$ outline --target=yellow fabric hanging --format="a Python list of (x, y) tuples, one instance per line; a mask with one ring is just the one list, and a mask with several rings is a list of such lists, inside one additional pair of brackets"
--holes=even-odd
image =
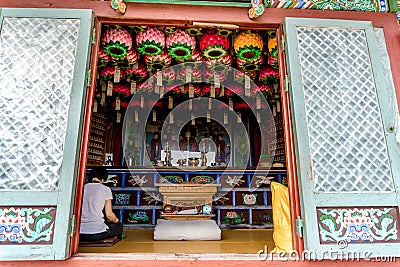
[(288, 189), (287, 187), (279, 183), (275, 182), (271, 182), (270, 187), (271, 187), (272, 195), (273, 222), (274, 225), (273, 238), (275, 244), (275, 248), (270, 253), (275, 253), (284, 252), (289, 253), (293, 250), (292, 243), (292, 233), (290, 215), (290, 209)]

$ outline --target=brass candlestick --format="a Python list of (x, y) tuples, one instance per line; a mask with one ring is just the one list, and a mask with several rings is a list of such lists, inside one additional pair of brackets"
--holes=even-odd
[(206, 167), (207, 165), (207, 158), (206, 154), (207, 156), (207, 151), (203, 151), (205, 152), (201, 152), (202, 158), (202, 162), (201, 166)]

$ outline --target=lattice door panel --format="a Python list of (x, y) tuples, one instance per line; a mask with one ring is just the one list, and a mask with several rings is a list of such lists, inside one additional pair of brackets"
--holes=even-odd
[(68, 116), (68, 111), (74, 70), (75, 58), (80, 23), (79, 19), (20, 18), (19, 18), (7, 17), (3, 20), (0, 38), (0, 168), (0, 189), (19, 190), (57, 190), (58, 182), (63, 155)]
[(312, 174), (315, 181), (314, 186), (314, 192), (392, 192), (394, 188), (383, 126), (366, 38), (364, 30), (351, 29), (306, 27), (297, 27), (300, 65), (305, 104), (307, 127), (311, 154)]

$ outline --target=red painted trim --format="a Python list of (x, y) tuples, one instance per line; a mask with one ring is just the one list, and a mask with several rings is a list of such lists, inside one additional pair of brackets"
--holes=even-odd
[(82, 130), (82, 135), (80, 157), (78, 169), (78, 173), (76, 186), (75, 193), (74, 212), (76, 219), (76, 229), (75, 233), (72, 237), (71, 240), (69, 256), (76, 254), (78, 249), (79, 239), (80, 223), (82, 202), (83, 196), (83, 188), (85, 183), (86, 171), (86, 166), (88, 154), (89, 141), (90, 135), (90, 130), (92, 118), (94, 94), (96, 86), (96, 80), (98, 57), (97, 58), (98, 51), (98, 47), (99, 46), (95, 45), (100, 43), (100, 36), (101, 24), (96, 18), (94, 26), (97, 34), (96, 39), (96, 44), (93, 44), (91, 48), (90, 61), (90, 68), (92, 76), (91, 85), (87, 88), (86, 101), (84, 111), (84, 118)]
[(301, 253), (304, 249), (303, 240), (297, 235), (295, 226), (296, 218), (301, 217), (301, 207), (299, 194), (298, 177), (296, 167), (296, 159), (293, 129), (289, 93), (285, 91), (285, 78), (287, 74), (286, 54), (281, 45), (283, 30), (282, 25), (278, 30), (277, 35), (278, 39), (279, 65), (282, 111), (284, 127), (285, 149), (286, 156), (287, 176), (291, 210), (290, 210), (292, 229), (293, 249)]

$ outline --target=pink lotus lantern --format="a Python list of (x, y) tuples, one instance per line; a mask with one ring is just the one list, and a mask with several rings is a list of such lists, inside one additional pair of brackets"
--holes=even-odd
[(159, 70), (163, 70), (170, 66), (172, 59), (170, 55), (165, 51), (164, 50), (161, 54), (152, 56), (153, 55), (145, 55), (144, 60), (148, 68), (155, 72), (155, 71)]
[(138, 66), (137, 67), (133, 66), (129, 68), (125, 69), (125, 73), (126, 77), (137, 82), (141, 82), (145, 80), (147, 76), (148, 73), (146, 67), (142, 64), (138, 64)]
[(190, 59), (194, 50), (196, 46), (196, 39), (185, 31), (181, 30), (177, 30), (175, 33), (168, 35), (168, 36), (166, 40), (166, 45), (168, 52), (168, 53), (172, 58), (185, 61)]
[(137, 63), (138, 61), (138, 53), (136, 50), (132, 49), (130, 49), (126, 57), (122, 59), (118, 60), (114, 60), (114, 64), (117, 65), (122, 68), (128, 68)]
[(211, 58), (206, 58), (206, 66), (210, 69), (214, 71), (224, 71), (228, 69), (228, 67), (232, 65), (232, 60), (233, 62), (232, 56), (228, 52), (225, 56), (217, 58), (209, 59)]
[(150, 27), (148, 28), (142, 32), (138, 32), (136, 36), (136, 40), (137, 48), (140, 53), (144, 55), (158, 55), (162, 53), (165, 46), (165, 36), (164, 32), (154, 27)]
[(275, 69), (268, 65), (266, 66), (265, 66), (260, 70), (259, 77), (259, 81), (260, 81), (265, 84), (273, 84), (279, 82), (279, 74), (278, 70)]
[(114, 84), (112, 92), (113, 94), (113, 96), (119, 97), (122, 99), (126, 99), (130, 97), (130, 85), (125, 83), (117, 83), (119, 84)]
[[(116, 67), (108, 65), (110, 66), (107, 66), (100, 71), (100, 78), (105, 81), (110, 81), (114, 79), (115, 72), (115, 68)], [(122, 80), (124, 76), (124, 71), (122, 70), (120, 70), (120, 80)]]
[(243, 60), (238, 57), (237, 57), (236, 61), (239, 68), (245, 72), (251, 72), (255, 71), (260, 70), (261, 66), (264, 62), (264, 58), (261, 54), (259, 57), (253, 60)]
[(100, 48), (98, 54), (98, 68), (104, 68), (107, 64), (111, 62), (111, 56), (110, 56), (106, 53), (105, 52), (103, 48)]
[(186, 76), (188, 71), (192, 72), (191, 73), (191, 81), (196, 82), (200, 82), (202, 77), (202, 70), (197, 68), (193, 69), (182, 68), (179, 72), (179, 74), (180, 80), (186, 82)]
[(115, 29), (110, 28), (105, 31), (102, 37), (102, 42), (101, 42), (105, 52), (113, 58), (117, 59), (121, 59), (125, 57), (128, 53), (128, 52), (132, 47), (132, 37), (129, 31), (123, 28), (113, 28)]

